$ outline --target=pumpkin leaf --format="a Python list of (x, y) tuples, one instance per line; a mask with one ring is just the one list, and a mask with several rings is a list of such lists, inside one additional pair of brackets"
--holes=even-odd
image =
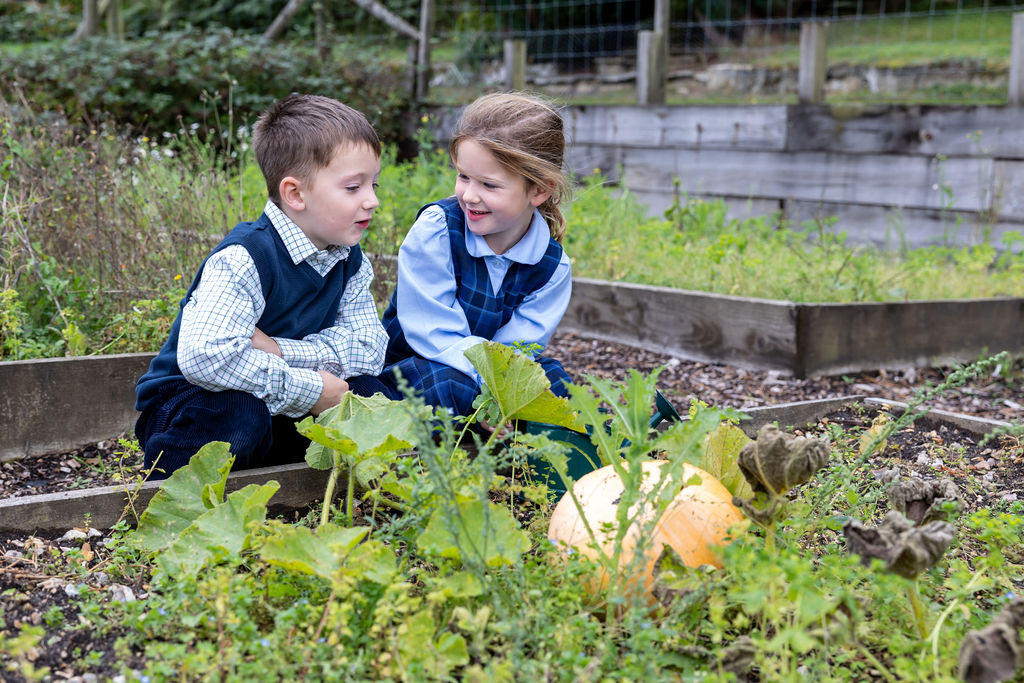
[(506, 508), (478, 499), (459, 496), (454, 506), (446, 506), (436, 509), (431, 516), (426, 527), (417, 539), (417, 545), (425, 553), (464, 562), (468, 559), (475, 559), (493, 568), (504, 564), (517, 565), (523, 552), (530, 548), (529, 538), (520, 528)]
[(460, 635), (446, 631), (435, 639), (434, 635), (435, 627), (434, 620), (429, 611), (420, 611), (408, 617), (396, 630), (397, 644), (395, 650), (400, 670), (404, 672), (419, 671), (425, 673), (430, 678), (446, 678), (452, 670), (469, 662), (468, 650), (464, 638)]
[(382, 396), (360, 397), (349, 392), (344, 397), (342, 403), (314, 418), (308, 417), (298, 424), (298, 431), (313, 441), (306, 453), (306, 462), (315, 469), (331, 469), (342, 462), (355, 469), (356, 477), (360, 476), (358, 465), (364, 461), (374, 459), (378, 460), (364, 469), (360, 483), (365, 485), (381, 473), (397, 452), (411, 450), (421, 421), (420, 416), (402, 402), (389, 400)]
[(345, 565), (342, 571), (347, 575), (368, 580), (380, 585), (386, 586), (394, 579), (398, 572), (396, 555), (392, 549), (378, 540), (370, 539), (352, 549), (345, 561)]
[(483, 342), (465, 351), (466, 356), (480, 374), (483, 381), (488, 386), (505, 422), (516, 419), (551, 424), (579, 431), (583, 430), (568, 401), (553, 394), (543, 368), (525, 354), (517, 353), (506, 345), (495, 342)]
[(280, 487), (278, 482), (272, 481), (262, 485), (252, 484), (230, 494), (223, 503), (207, 510), (182, 532), (175, 542), (161, 552), (157, 557), (162, 568), (168, 575), (193, 577), (204, 565), (225, 557), (236, 556), (249, 545), (251, 534), (249, 525), (253, 522), (262, 523), (266, 518), (268, 501)]
[(470, 572), (461, 571), (437, 577), (429, 582), (432, 589), (430, 595), (435, 596), (439, 603), (453, 599), (477, 597), (483, 594), (484, 587), (479, 578)]
[(186, 466), (175, 471), (166, 479), (141, 516), (136, 530), (131, 537), (136, 546), (151, 554), (170, 546), (198, 517), (221, 502), (227, 476), (235, 459), (229, 452), (230, 445), (224, 442), (211, 442), (202, 447), (190, 460)]
[(745, 478), (739, 466), (739, 454), (743, 447), (752, 441), (739, 427), (728, 421), (722, 421), (716, 429), (706, 436), (703, 442), (703, 457), (698, 465), (718, 479), (733, 495), (742, 498), (750, 498), (753, 494), (753, 490)]
[(749, 443), (741, 449), (738, 460), (741, 471), (755, 492), (768, 494), (772, 497), (780, 496), (796, 486), (807, 482), (815, 472), (826, 464), (829, 456), (828, 444), (820, 439), (786, 433), (771, 423), (760, 427), (756, 440)]
[(329, 581), (335, 581), (347, 556), (368, 533), (369, 529), (364, 527), (356, 528), (342, 527), (328, 522), (315, 530), (304, 527), (290, 527), (280, 534), (265, 541), (261, 549), (261, 557), (268, 563), (290, 570), (318, 576)]

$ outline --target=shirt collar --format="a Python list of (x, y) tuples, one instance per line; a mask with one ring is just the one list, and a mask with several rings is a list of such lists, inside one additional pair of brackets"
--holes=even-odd
[[(529, 229), (522, 239), (500, 256), (515, 262), (530, 265), (534, 265), (540, 262), (547, 250), (550, 239), (550, 230), (547, 222), (539, 211), (535, 208)], [(498, 256), (490, 247), (484, 238), (473, 233), (467, 229), (465, 233), (467, 251), (474, 257)]]
[[(281, 238), (293, 263), (297, 264), (321, 253), (297, 224), (288, 217), (273, 201), (268, 199), (264, 211)], [(325, 250), (332, 258), (340, 261), (348, 257), (350, 247), (331, 245)]]

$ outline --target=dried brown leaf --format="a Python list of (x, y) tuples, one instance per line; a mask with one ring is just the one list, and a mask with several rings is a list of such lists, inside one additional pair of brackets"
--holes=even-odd
[(761, 427), (756, 440), (743, 447), (739, 455), (739, 463), (741, 470), (755, 492), (766, 493), (773, 497), (781, 495), (792, 488), (809, 480), (813, 474), (827, 462), (829, 454), (828, 446), (823, 440), (781, 432), (775, 425), (768, 424)]
[(1019, 631), (1024, 622), (1024, 598), (1018, 597), (1009, 603), (985, 628), (969, 632), (961, 644), (959, 655), (959, 678), (966, 683), (997, 683), (1010, 680), (1015, 676), (1016, 670), (1024, 665), (1024, 651), (1019, 636)]
[(932, 521), (947, 521), (950, 514), (947, 503), (953, 504), (956, 515), (964, 508), (959, 489), (951, 479), (928, 479), (912, 478), (907, 480), (893, 482), (887, 489), (888, 498), (893, 509), (900, 512), (920, 526)]
[(851, 520), (844, 525), (843, 530), (850, 551), (860, 556), (865, 565), (869, 564), (871, 559), (881, 559), (888, 570), (906, 578), (913, 578), (939, 561), (954, 538), (954, 527), (946, 522), (936, 520), (918, 528), (899, 512), (889, 511), (877, 528), (866, 527), (858, 520)]

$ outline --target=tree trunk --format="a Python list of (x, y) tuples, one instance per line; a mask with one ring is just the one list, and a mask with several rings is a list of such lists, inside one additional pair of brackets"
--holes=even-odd
[(304, 0), (289, 0), (285, 7), (281, 11), (268, 28), (263, 35), (263, 39), (267, 41), (273, 41), (281, 34), (293, 16), (300, 8)]
[(331, 46), (329, 42), (331, 33), (330, 16), (326, 0), (315, 0), (314, 5), (315, 29), (315, 39), (316, 49), (322, 70), (327, 66), (331, 53)]

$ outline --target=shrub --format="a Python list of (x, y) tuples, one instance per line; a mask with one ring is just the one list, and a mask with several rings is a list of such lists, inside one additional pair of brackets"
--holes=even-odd
[(118, 41), (103, 37), (27, 47), (16, 54), (0, 52), (0, 87), (8, 91), (16, 87), (39, 109), (62, 112), (70, 121), (83, 119), (95, 125), (103, 121), (129, 126), (140, 134), (174, 131), (194, 122), (205, 124), (209, 133), (227, 135), (235, 124), (251, 121), (274, 100), (293, 92), (308, 92), (334, 97), (365, 113), (384, 139), (398, 139), (401, 113), (409, 107), (402, 83), (403, 67), (360, 51), (347, 56), (345, 49), (336, 47), (334, 58), (325, 64), (319, 63), (312, 45), (261, 44), (258, 37), (235, 34), (228, 30), (201, 32), (190, 30), (152, 35), (133, 41)]

